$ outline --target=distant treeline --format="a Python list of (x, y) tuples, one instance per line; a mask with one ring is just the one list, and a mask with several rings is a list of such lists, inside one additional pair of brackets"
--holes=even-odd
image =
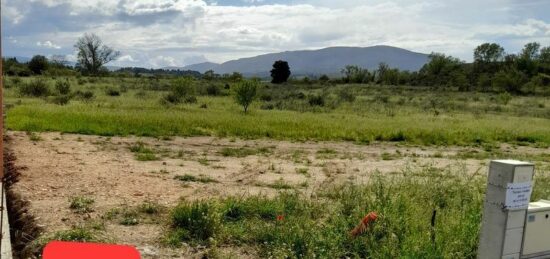
[[(37, 55), (32, 58), (29, 62), (20, 62), (15, 58), (7, 58), (3, 59), (4, 73), (9, 76), (21, 76), (23, 77), (35, 75), (70, 76), (81, 74), (86, 75), (86, 72), (81, 69), (78, 65), (74, 67), (69, 65), (66, 61), (50, 60), (43, 56)], [(121, 68), (115, 71), (110, 71), (106, 68), (102, 66), (99, 76), (154, 76), (158, 75), (175, 76), (189, 76), (201, 79), (202, 75), (199, 71), (185, 70), (157, 69), (149, 69), (137, 67), (129, 67)]]
[(141, 76), (142, 75), (164, 75), (185, 76), (190, 76), (198, 78), (199, 78), (203, 75), (200, 72), (191, 70), (184, 70), (162, 69), (149, 69), (138, 67), (127, 67), (116, 70), (114, 73), (117, 74), (121, 74), (125, 73), (129, 75)]
[[(340, 80), (344, 83), (372, 83), (384, 85), (398, 85), (427, 86), (437, 88), (455, 88), (462, 91), (505, 92), (516, 94), (541, 94), (550, 95), (550, 47), (541, 48), (540, 43), (528, 43), (519, 54), (506, 54), (504, 50), (500, 45), (493, 43), (486, 43), (477, 47), (474, 51), (474, 59), (473, 63), (467, 63), (453, 57), (438, 53), (433, 53), (429, 56), (431, 60), (417, 72), (401, 71), (397, 69), (390, 68), (384, 63), (380, 64), (378, 69), (370, 71), (357, 66), (348, 66), (342, 70), (343, 76)], [(325, 76), (321, 76), (318, 80), (323, 81), (334, 81)], [(304, 81), (312, 81), (308, 77)]]
[[(382, 62), (376, 70), (370, 70), (351, 65), (342, 69), (342, 78), (330, 78), (325, 75), (317, 77), (305, 77), (299, 80), (293, 78), (292, 83), (307, 83), (336, 84), (340, 83), (425, 86), (443, 90), (455, 89), (461, 91), (506, 92), (513, 94), (535, 94), (550, 95), (550, 46), (541, 48), (539, 43), (527, 43), (519, 54), (507, 54), (503, 47), (495, 43), (485, 43), (474, 49), (474, 59), (473, 63), (467, 63), (457, 58), (439, 53), (432, 53), (428, 62), (418, 71), (410, 72), (392, 68)], [(34, 56), (28, 63), (20, 63), (14, 58), (3, 59), (4, 71), (6, 75), (15, 76), (48, 75), (58, 76), (86, 75), (86, 70), (78, 66), (68, 66), (66, 61), (58, 60), (49, 60), (43, 56)], [(125, 77), (142, 76), (168, 76), (172, 77), (187, 76), (209, 80), (222, 80), (239, 81), (244, 77), (239, 73), (219, 75), (211, 71), (203, 73), (187, 70), (150, 69), (135, 67), (122, 68), (113, 72), (109, 71), (104, 67), (95, 75), (104, 76), (121, 76)]]

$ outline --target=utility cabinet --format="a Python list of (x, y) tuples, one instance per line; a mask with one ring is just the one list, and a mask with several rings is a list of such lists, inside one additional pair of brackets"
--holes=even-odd
[(530, 203), (525, 220), (525, 227), (522, 250), (522, 258), (550, 258), (550, 201), (544, 200)]

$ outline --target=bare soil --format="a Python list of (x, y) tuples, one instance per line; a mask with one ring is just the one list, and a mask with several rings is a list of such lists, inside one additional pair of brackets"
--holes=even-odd
[[(282, 188), (298, 189), (306, 195), (329, 184), (351, 182), (359, 183), (367, 181), (370, 174), (377, 171), (389, 173), (403, 170), (408, 167), (415, 168), (427, 166), (442, 167), (452, 166), (463, 167), (470, 173), (485, 171), (488, 160), (466, 159), (456, 159), (459, 152), (469, 152), (476, 149), (460, 147), (415, 147), (388, 143), (367, 145), (339, 142), (296, 142), (265, 140), (244, 140), (212, 137), (174, 138), (163, 140), (152, 138), (124, 137), (107, 137), (53, 133), (38, 133), (39, 141), (24, 132), (8, 132), (11, 139), (10, 147), (17, 158), (16, 165), (23, 168), (20, 179), (12, 188), (30, 202), (30, 211), (44, 230), (44, 236), (79, 225), (100, 222), (104, 225), (104, 237), (115, 243), (135, 245), (145, 258), (179, 258), (200, 257), (202, 251), (189, 248), (173, 249), (162, 246), (160, 241), (166, 225), (161, 217), (133, 226), (124, 226), (115, 221), (105, 220), (105, 215), (114, 209), (134, 207), (147, 202), (157, 203), (166, 208), (174, 206), (181, 199), (198, 199), (257, 194), (274, 195)], [(69, 208), (70, 198), (79, 196), (93, 199), (93, 212), (80, 214)], [(143, 143), (144, 147), (151, 149), (158, 160), (154, 161), (138, 161), (135, 154), (129, 149), (137, 143)], [(511, 152), (538, 154), (549, 150), (524, 147), (515, 148), (503, 145), (501, 149)], [(188, 175), (215, 180), (212, 182), (184, 182), (173, 177)], [(254, 257), (253, 253), (227, 248), (225, 252), (243, 257)], [(246, 150), (248, 155), (236, 158), (231, 151)]]

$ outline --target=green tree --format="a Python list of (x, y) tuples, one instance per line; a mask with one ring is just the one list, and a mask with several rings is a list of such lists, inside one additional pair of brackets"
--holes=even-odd
[(243, 107), (245, 114), (248, 112), (249, 107), (253, 102), (256, 98), (258, 86), (258, 82), (256, 81), (246, 80), (237, 84), (234, 88), (234, 97), (236, 102)]
[(527, 43), (522, 50), (521, 55), (522, 58), (530, 60), (535, 60), (539, 58), (540, 44), (536, 42), (531, 42), (533, 43)]
[(288, 82), (287, 81), (291, 74), (290, 68), (288, 62), (280, 60), (276, 61), (273, 65), (273, 69), (271, 71), (272, 83), (276, 84), (280, 84), (286, 82)]
[(344, 76), (344, 81), (347, 83), (362, 83), (369, 82), (371, 78), (371, 75), (369, 71), (358, 66), (353, 65), (349, 65), (344, 68), (341, 72)]
[(504, 48), (499, 45), (495, 43), (485, 43), (475, 48), (474, 53), (474, 73), (477, 75), (483, 73), (494, 73), (499, 70), (501, 61), (504, 61), (505, 55)]
[(219, 77), (218, 73), (217, 75), (213, 70), (207, 70), (209, 71), (205, 71), (202, 77), (203, 79), (208, 80), (213, 80)]
[(485, 43), (475, 48), (474, 53), (474, 62), (479, 63), (494, 63), (503, 61), (504, 55), (505, 55), (504, 48), (499, 45), (495, 43)]
[(93, 34), (86, 34), (80, 38), (78, 40), (74, 47), (75, 47), (78, 53), (77, 58), (78, 61), (77, 66), (85, 72), (94, 75), (98, 75), (104, 65), (116, 59), (120, 54), (120, 52), (116, 51), (110, 47), (104, 45), (101, 39), (97, 35)]
[(535, 42), (527, 43), (522, 50), (521, 54), (519, 56), (516, 61), (516, 65), (517, 69), (523, 72), (530, 77), (534, 77), (538, 74), (540, 50), (540, 44)]
[(429, 55), (429, 62), (422, 67), (419, 73), (422, 78), (423, 84), (430, 86), (447, 86), (456, 71), (460, 69), (463, 64), (463, 62), (456, 58), (439, 53), (433, 53)]
[(48, 61), (46, 57), (44, 56), (38, 55), (36, 55), (29, 61), (28, 65), (29, 69), (35, 74), (38, 75), (42, 74), (47, 68), (48, 66)]
[(540, 52), (539, 59), (542, 64), (550, 65), (550, 46), (546, 47), (541, 48)]
[(185, 77), (184, 78), (180, 78), (173, 81), (170, 87), (170, 92), (165, 96), (163, 100), (168, 103), (176, 104), (184, 102), (188, 103), (192, 103), (196, 101), (196, 90), (193, 78)]

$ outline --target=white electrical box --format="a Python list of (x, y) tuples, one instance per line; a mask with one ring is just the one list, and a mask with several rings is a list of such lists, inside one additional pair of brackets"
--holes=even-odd
[(525, 221), (525, 227), (522, 251), (522, 258), (550, 258), (550, 201), (544, 200), (530, 203), (528, 209)]

